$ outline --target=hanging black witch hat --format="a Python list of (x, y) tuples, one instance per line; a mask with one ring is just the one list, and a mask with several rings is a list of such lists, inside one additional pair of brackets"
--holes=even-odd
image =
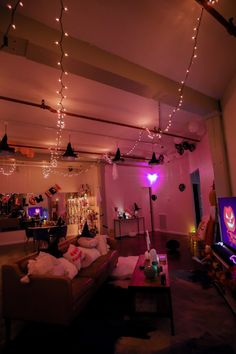
[(14, 154), (15, 153), (15, 149), (10, 147), (7, 142), (7, 134), (5, 133), (0, 143), (0, 154), (5, 154), (3, 155), (8, 154), (6, 155), (10, 154)]
[(134, 210), (137, 211), (141, 209), (141, 208), (138, 207), (137, 203), (134, 203)]
[(91, 236), (87, 222), (88, 221), (86, 221), (83, 227), (83, 229), (81, 235), (81, 236), (86, 237), (91, 237)]
[(72, 147), (70, 141), (67, 146), (66, 150), (62, 156), (62, 157), (67, 158), (77, 158), (78, 156), (74, 151)]
[(118, 148), (116, 152), (115, 156), (112, 160), (113, 162), (124, 161), (124, 158), (121, 157), (120, 149)]
[(147, 163), (152, 164), (159, 164), (160, 162), (156, 157), (155, 152), (153, 152), (151, 160)]

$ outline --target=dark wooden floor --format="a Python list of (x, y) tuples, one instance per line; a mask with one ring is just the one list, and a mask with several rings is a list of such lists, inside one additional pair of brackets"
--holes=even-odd
[[(188, 236), (180, 235), (176, 235), (157, 232), (151, 233), (150, 232), (151, 248), (156, 249), (157, 253), (168, 253), (169, 268), (172, 269), (180, 268), (183, 269), (187, 269), (191, 268), (193, 264), (192, 257), (189, 246), (189, 240)], [(145, 235), (140, 235), (135, 237), (125, 237), (118, 239), (118, 248), (121, 256), (139, 255), (144, 253), (147, 249)], [(173, 254), (168, 252), (166, 245), (167, 241), (172, 240), (170, 239), (174, 239), (178, 241), (180, 245), (178, 252)]]
[[(151, 247), (156, 249), (157, 253), (167, 253), (166, 242), (171, 239), (175, 239), (179, 241), (180, 245), (179, 251), (177, 255), (170, 255), (170, 260), (173, 265), (184, 267), (186, 264), (187, 268), (192, 262), (191, 256), (189, 248), (189, 241), (188, 236), (182, 235), (176, 235), (157, 232), (150, 233)], [(134, 237), (124, 237), (116, 239), (119, 251), (121, 256), (139, 255), (144, 253), (147, 249), (145, 235), (139, 235)], [(22, 257), (27, 254), (33, 252), (34, 248), (33, 243), (29, 243), (28, 245), (24, 244), (17, 244), (4, 246), (0, 246), (0, 266), (3, 264), (15, 259)]]

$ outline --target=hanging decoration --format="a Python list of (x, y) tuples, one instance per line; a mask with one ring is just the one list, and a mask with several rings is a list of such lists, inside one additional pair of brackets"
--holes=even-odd
[(135, 149), (141, 141), (144, 131), (142, 129), (139, 133), (139, 137), (138, 138), (135, 142), (132, 148), (130, 148), (130, 149), (125, 155), (129, 156)]
[(55, 185), (49, 188), (48, 191), (45, 192), (46, 196), (50, 198), (51, 197), (58, 192), (61, 188), (58, 184), (55, 184)]
[(118, 164), (114, 163), (113, 162), (112, 173), (113, 180), (117, 180), (118, 178), (118, 172), (117, 165)]
[(160, 103), (158, 100), (158, 127), (155, 126), (153, 130), (155, 132), (153, 133), (147, 128), (145, 128), (146, 132), (148, 133), (148, 137), (153, 140), (153, 139), (157, 137), (159, 139), (161, 139), (162, 135), (162, 131), (160, 125), (161, 127), (161, 120), (160, 107)]
[(52, 170), (50, 166), (43, 166), (42, 171), (44, 179), (45, 178), (49, 177), (50, 173), (58, 175), (65, 177), (73, 177), (78, 176), (89, 171), (94, 165), (93, 164), (88, 167), (84, 169), (82, 168), (78, 169), (68, 168), (67, 170), (63, 171), (58, 170), (54, 169)]
[(60, 0), (60, 15), (56, 19), (60, 26), (60, 39), (54, 42), (59, 47), (60, 51), (60, 57), (56, 65), (60, 68), (60, 75), (58, 80), (59, 82), (59, 89), (56, 91), (59, 97), (57, 105), (58, 105), (57, 114), (58, 114), (57, 127), (57, 132), (56, 143), (54, 149), (51, 149), (51, 158), (50, 163), (52, 168), (56, 167), (59, 156), (59, 149), (61, 144), (62, 132), (65, 127), (65, 123), (64, 119), (66, 114), (66, 109), (64, 105), (64, 101), (67, 97), (64, 91), (68, 88), (65, 82), (65, 76), (69, 74), (65, 69), (64, 65), (64, 61), (67, 56), (68, 58), (68, 53), (64, 49), (64, 40), (68, 35), (68, 33), (64, 31), (63, 20), (64, 12), (68, 12), (68, 8), (64, 6), (63, 0)]
[(11, 175), (15, 172), (16, 168), (16, 163), (15, 159), (11, 159), (10, 162), (10, 164), (6, 166), (0, 166), (0, 173), (6, 176), (10, 176)]
[(10, 4), (5, 5), (7, 6), (7, 7), (11, 12), (11, 19), (9, 24), (6, 30), (6, 31), (3, 36), (3, 43), (1, 45), (0, 49), (1, 51), (4, 47), (8, 47), (8, 41), (9, 33), (11, 29), (15, 30), (16, 29), (15, 20), (15, 14), (17, 9), (19, 5), (22, 7), (23, 7), (23, 2), (21, 1), (17, 1), (15, 5), (13, 6)]
[(181, 183), (180, 185), (179, 183), (179, 189), (182, 193), (186, 188), (185, 184)]
[(118, 147), (114, 158), (112, 159), (113, 163), (116, 162), (120, 161), (124, 161), (124, 158), (121, 157), (120, 149)]
[(197, 19), (197, 23), (193, 30), (192, 41), (193, 39), (193, 47), (189, 63), (185, 73), (185, 75), (183, 79), (180, 83), (178, 89), (179, 96), (177, 101), (177, 105), (173, 108), (172, 112), (169, 114), (169, 118), (168, 123), (164, 131), (167, 132), (170, 128), (171, 127), (173, 118), (177, 112), (181, 109), (183, 103), (184, 95), (184, 91), (186, 84), (188, 78), (193, 64), (197, 57), (197, 45), (200, 27), (204, 9), (202, 6), (200, 15)]

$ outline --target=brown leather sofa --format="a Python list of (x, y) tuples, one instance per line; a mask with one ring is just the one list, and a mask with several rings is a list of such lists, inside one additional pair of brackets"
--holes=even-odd
[[(54, 324), (69, 325), (74, 318), (81, 312), (97, 290), (104, 282), (112, 272), (118, 261), (118, 252), (115, 248), (116, 241), (112, 239), (107, 239), (110, 246), (109, 252), (105, 255), (100, 257), (88, 267), (80, 270), (76, 277), (71, 280), (64, 276), (40, 275), (30, 275), (30, 283), (26, 284), (19, 281), (27, 272), (27, 263), (29, 259), (36, 257), (37, 253), (32, 254), (10, 264), (6, 264), (2, 266), (2, 310), (5, 321), (6, 329), (6, 337), (9, 341), (11, 333), (11, 320), (34, 321)], [(75, 240), (68, 242), (75, 242)]]

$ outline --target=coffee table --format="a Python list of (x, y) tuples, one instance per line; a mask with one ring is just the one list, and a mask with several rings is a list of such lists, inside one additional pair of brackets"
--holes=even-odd
[(150, 314), (162, 317), (166, 317), (170, 318), (171, 334), (174, 335), (174, 324), (172, 304), (170, 283), (168, 269), (167, 254), (159, 254), (160, 264), (162, 267), (166, 277), (165, 285), (161, 285), (161, 277), (157, 276), (153, 279), (149, 279), (144, 275), (144, 269), (139, 268), (149, 264), (149, 261), (145, 259), (145, 255), (140, 255), (136, 265), (128, 287), (130, 293), (131, 299), (131, 314)]

